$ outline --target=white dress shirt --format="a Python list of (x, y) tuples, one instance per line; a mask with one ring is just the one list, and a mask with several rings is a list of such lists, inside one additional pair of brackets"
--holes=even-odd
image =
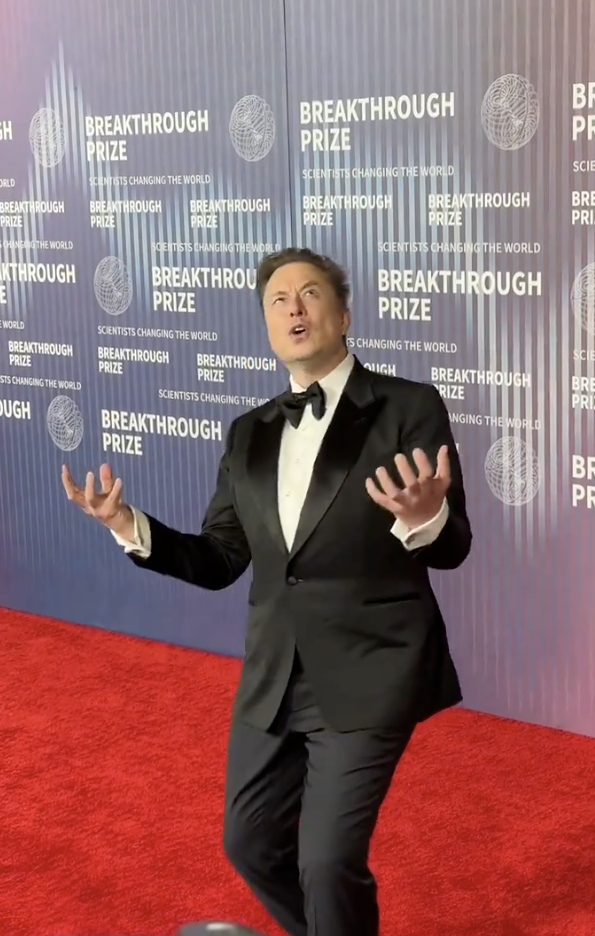
[[(287, 547), (291, 548), (307, 493), (317, 455), (338, 403), (354, 365), (354, 357), (348, 353), (341, 363), (319, 383), (325, 393), (326, 405), (324, 416), (318, 421), (313, 415), (311, 405), (307, 406), (297, 429), (286, 421), (281, 439), (278, 468), (278, 507), (281, 526)], [(441, 508), (433, 519), (419, 527), (411, 530), (398, 518), (390, 529), (390, 533), (399, 539), (405, 548), (410, 550), (429, 545), (437, 538), (448, 518), (448, 505), (445, 499)], [(136, 508), (132, 508), (134, 519), (134, 539), (130, 542), (112, 533), (116, 540), (125, 550), (146, 559), (151, 554), (151, 533), (148, 518)], [(291, 388), (295, 393), (305, 390), (291, 378)]]

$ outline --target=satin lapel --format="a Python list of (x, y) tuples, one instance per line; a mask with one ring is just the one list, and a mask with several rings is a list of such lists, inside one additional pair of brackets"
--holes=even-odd
[(283, 552), (287, 553), (287, 547), (283, 535), (279, 519), (277, 486), (280, 443), (285, 419), (271, 410), (264, 419), (259, 419), (255, 421), (251, 439), (248, 447), (247, 466), (250, 488), (254, 495), (255, 509), (264, 521), (274, 541)]
[(371, 395), (366, 396), (366, 388), (362, 383), (365, 378), (358, 369), (352, 382), (343, 394), (325, 436), (315, 464), (311, 481), (301, 514), (290, 556), (294, 556), (304, 545), (331, 506), (347, 476), (360, 454), (377, 411), (377, 404)]

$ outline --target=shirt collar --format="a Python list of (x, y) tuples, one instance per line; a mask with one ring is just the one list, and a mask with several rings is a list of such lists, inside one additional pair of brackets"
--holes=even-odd
[[(336, 368), (318, 382), (325, 393), (327, 405), (332, 407), (338, 400), (344, 389), (354, 366), (355, 361), (353, 355), (348, 353)], [(290, 384), (293, 392), (303, 392), (305, 388), (301, 387), (294, 379), (290, 377)]]

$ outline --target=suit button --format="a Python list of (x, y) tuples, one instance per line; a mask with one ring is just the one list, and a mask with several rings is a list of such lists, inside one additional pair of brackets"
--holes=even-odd
[(287, 584), (291, 586), (298, 584), (298, 580), (295, 576), (291, 575), (287, 578)]

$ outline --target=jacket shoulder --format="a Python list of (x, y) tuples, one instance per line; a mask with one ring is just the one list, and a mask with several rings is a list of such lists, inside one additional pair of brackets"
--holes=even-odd
[(431, 406), (442, 405), (442, 398), (433, 383), (414, 380), (402, 377), (382, 374), (373, 371), (371, 377), (373, 386), (377, 393), (392, 399), (399, 399), (407, 398), (410, 403)]
[(266, 402), (244, 412), (234, 418), (229, 426), (227, 437), (227, 441), (228, 448), (232, 448), (236, 439), (244, 439), (248, 438), (254, 425), (259, 419), (263, 419), (272, 414), (275, 404), (273, 398)]
[(251, 425), (257, 420), (271, 414), (275, 406), (275, 398), (271, 398), (258, 406), (248, 410), (236, 417), (233, 422), (238, 427), (244, 428)]

